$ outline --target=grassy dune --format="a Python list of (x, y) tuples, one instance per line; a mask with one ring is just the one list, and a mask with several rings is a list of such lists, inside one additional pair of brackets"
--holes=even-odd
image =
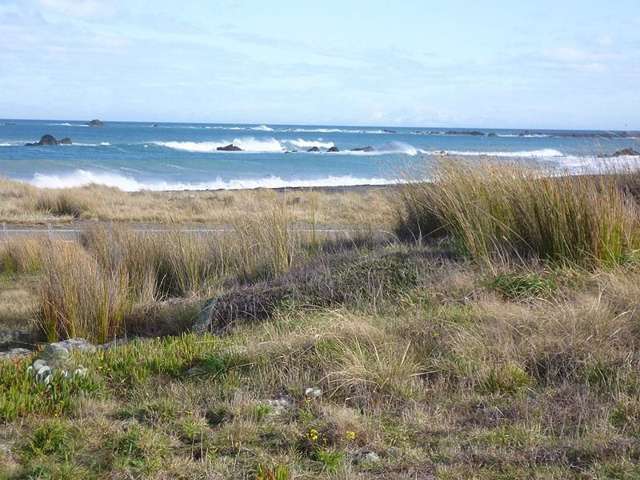
[(202, 223), (228, 225), (240, 219), (248, 212), (261, 211), (264, 206), (284, 201), (294, 222), (307, 223), (313, 221), (319, 224), (363, 224), (388, 225), (392, 220), (392, 212), (389, 207), (389, 195), (387, 190), (379, 188), (338, 188), (329, 190), (293, 189), (279, 192), (265, 189), (233, 191), (147, 192), (126, 193), (116, 189), (95, 185), (86, 187), (56, 190), (40, 189), (21, 183), (0, 179), (0, 222), (13, 223), (67, 223), (76, 220), (93, 220), (127, 222), (141, 222), (175, 224)]
[[(297, 205), (265, 191), (242, 195), (272, 195), (267, 203), (225, 222), (234, 227), (225, 235), (142, 235), (125, 227), (91, 226), (77, 243), (37, 240), (4, 242), (0, 247), (0, 318), (7, 326), (31, 321), (45, 339), (83, 336), (98, 344), (117, 336), (138, 337), (126, 344), (93, 353), (73, 352), (67, 369), (86, 367), (85, 376), (55, 374), (45, 386), (27, 370), (35, 356), (0, 363), (0, 478), (134, 478), (341, 479), (638, 478), (640, 474), (640, 364), (638, 222), (635, 175), (542, 178), (539, 173), (519, 168), (443, 163), (437, 171), (436, 183), (411, 183), (381, 197), (399, 236), (376, 238), (366, 229), (345, 239), (294, 230)], [(204, 333), (189, 332), (208, 300), (210, 324)], [(391, 219), (379, 220), (378, 204), (370, 204), (370, 225), (387, 228)], [(326, 223), (344, 223), (343, 213), (326, 209)], [(10, 310), (18, 295), (29, 299), (27, 309)], [(337, 197), (322, 192), (317, 203), (329, 205)]]

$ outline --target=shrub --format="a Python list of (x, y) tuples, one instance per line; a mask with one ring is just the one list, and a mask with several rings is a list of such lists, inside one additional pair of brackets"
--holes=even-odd
[(398, 226), (399, 233), (430, 237), (449, 235), (463, 251), (475, 258), (485, 260), (500, 257), (536, 257), (556, 261), (591, 265), (595, 263), (619, 263), (625, 260), (638, 245), (638, 209), (634, 199), (620, 188), (615, 176), (544, 176), (542, 172), (524, 167), (486, 163), (444, 162), (437, 164), (432, 183), (418, 182), (405, 185), (402, 196), (403, 207)]

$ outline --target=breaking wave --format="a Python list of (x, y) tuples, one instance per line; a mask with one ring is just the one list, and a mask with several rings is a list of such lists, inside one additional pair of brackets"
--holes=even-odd
[(262, 188), (310, 187), (346, 186), (369, 185), (383, 185), (396, 183), (396, 181), (383, 178), (370, 178), (347, 176), (330, 176), (313, 179), (286, 179), (276, 176), (271, 176), (258, 179), (238, 179), (224, 180), (220, 178), (211, 181), (199, 182), (169, 182), (161, 180), (155, 181), (141, 181), (131, 177), (113, 173), (94, 172), (78, 169), (71, 173), (59, 174), (46, 174), (36, 173), (28, 183), (40, 188), (64, 188), (79, 187), (94, 184), (117, 188), (124, 191), (140, 191), (144, 190), (155, 191), (204, 190), (230, 190)]
[(218, 152), (218, 148), (223, 147), (227, 145), (232, 144), (240, 148), (245, 152), (254, 153), (281, 153), (286, 150), (278, 140), (272, 138), (263, 140), (258, 140), (252, 137), (238, 138), (231, 141), (199, 142), (181, 141), (159, 142), (152, 142), (156, 145), (177, 150), (198, 153), (211, 153)]
[(298, 139), (294, 140), (287, 140), (283, 142), (293, 145), (293, 146), (299, 148), (312, 148), (314, 147), (328, 149), (335, 146), (334, 142), (326, 141), (322, 141), (322, 139), (316, 140), (311, 140)]

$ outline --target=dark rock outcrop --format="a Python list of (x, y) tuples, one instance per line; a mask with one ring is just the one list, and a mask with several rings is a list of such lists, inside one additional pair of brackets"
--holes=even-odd
[(335, 153), (339, 152), (339, 151), (338, 147), (334, 146), (332, 146), (326, 151), (329, 153)]
[(612, 157), (631, 156), (640, 156), (640, 152), (637, 151), (632, 148), (627, 148), (616, 151), (612, 155)]
[(360, 147), (352, 149), (351, 151), (364, 152), (373, 152), (374, 150), (374, 148), (370, 146), (365, 146), (367, 147)]
[(216, 151), (228, 151), (233, 152), (242, 151), (242, 149), (232, 144), (227, 145), (222, 147), (217, 147)]
[(316, 146), (310, 148), (306, 151), (309, 152), (320, 152), (320, 149)]
[(26, 143), (25, 146), (49, 146), (63, 144), (68, 145), (72, 144), (71, 138), (65, 137), (59, 141), (53, 136), (49, 134), (44, 134), (38, 142)]
[(104, 122), (101, 122), (103, 121), (97, 119), (93, 119), (87, 123), (88, 126), (93, 127), (102, 127), (104, 126)]
[(477, 136), (482, 136), (486, 135), (483, 132), (479, 131), (448, 131), (444, 133), (447, 135), (457, 135), (464, 136), (462, 135)]

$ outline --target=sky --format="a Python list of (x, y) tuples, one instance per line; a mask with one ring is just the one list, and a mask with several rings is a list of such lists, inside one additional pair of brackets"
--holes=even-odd
[(449, 0), (199, 0), (0, 0), (0, 118), (92, 119), (153, 121), (359, 125), (594, 129), (640, 129), (640, 0), (559, 0), (487, 1)]

